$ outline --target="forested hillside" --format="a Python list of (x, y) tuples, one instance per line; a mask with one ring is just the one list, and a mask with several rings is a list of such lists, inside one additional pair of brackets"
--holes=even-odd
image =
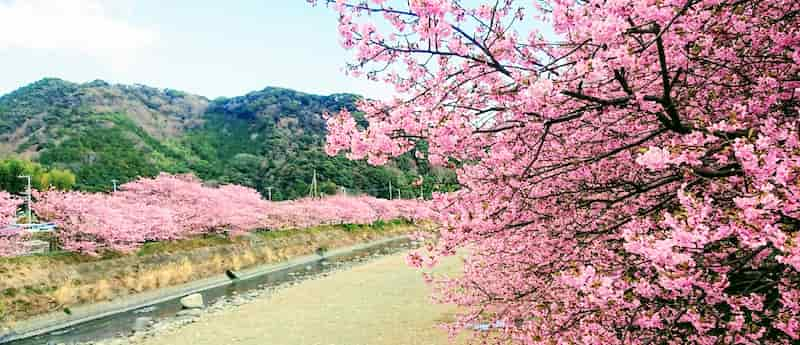
[(235, 183), (253, 187), (266, 195), (271, 187), (273, 200), (292, 199), (308, 194), (316, 170), (320, 193), (334, 193), (342, 189), (387, 197), (389, 182), (407, 198), (421, 191), (411, 183), (425, 174), (423, 192), (452, 187), (454, 178), (448, 171), (432, 171), (408, 155), (385, 167), (372, 167), (363, 162), (353, 162), (340, 157), (329, 157), (324, 152), (325, 122), (321, 114), (345, 109), (355, 110), (356, 95), (344, 94), (317, 96), (279, 88), (267, 88), (238, 97), (212, 100), (178, 91), (137, 85), (114, 85), (101, 81), (79, 84), (56, 79), (44, 79), (0, 97), (0, 156), (19, 155), (37, 161), (48, 168), (68, 169), (76, 174), (76, 188), (90, 191), (109, 190), (113, 180), (123, 183), (139, 176), (154, 176), (160, 172), (180, 173), (193, 172), (209, 183)]

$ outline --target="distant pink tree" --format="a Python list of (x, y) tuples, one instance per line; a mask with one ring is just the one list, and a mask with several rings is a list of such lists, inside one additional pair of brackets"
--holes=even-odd
[(6, 192), (0, 190), (0, 257), (17, 255), (23, 253), (25, 250), (23, 243), (27, 236), (18, 229), (11, 229), (7, 225), (14, 223), (16, 219), (17, 210), (22, 201)]
[(0, 191), (0, 226), (4, 226), (15, 222), (17, 215), (17, 211), (20, 204), (22, 204), (22, 200), (4, 191)]
[(171, 210), (140, 202), (135, 202), (119, 196), (97, 193), (50, 191), (38, 196), (34, 209), (40, 217), (54, 222), (57, 226), (57, 235), (64, 249), (89, 254), (97, 254), (103, 250), (130, 252), (137, 249), (147, 240), (162, 240), (182, 238), (184, 234), (175, 222)]
[[(471, 249), (463, 277), (444, 283), (442, 301), (463, 305), (465, 312), (453, 326), (454, 331), (479, 321), (500, 327), (502, 332), (487, 332), (497, 343), (548, 344), (787, 344), (800, 342), (800, 94), (800, 2), (793, 0), (578, 0), (465, 2), (453, 0), (369, 1), (317, 1), (338, 10), (341, 45), (354, 53), (349, 73), (392, 84), (398, 95), (388, 101), (364, 100), (359, 106), (370, 126), (362, 131), (348, 111), (329, 119), (328, 153), (346, 152), (348, 157), (378, 164), (425, 144), (416, 154), (433, 164), (457, 169), (461, 191), (435, 197), (441, 230), (438, 253), (451, 254), (459, 247)], [(415, 253), (408, 261), (417, 266), (430, 259)]]
[(333, 197), (274, 203), (265, 200), (253, 189), (236, 185), (224, 185), (217, 188), (206, 186), (194, 176), (162, 174), (154, 178), (142, 178), (123, 185), (113, 194), (53, 191), (36, 194), (34, 209), (40, 217), (56, 223), (58, 237), (63, 249), (94, 255), (106, 250), (121, 252), (133, 252), (146, 242), (184, 239), (190, 236), (213, 233), (222, 233), (233, 236), (259, 229), (283, 230), (309, 227), (328, 224), (368, 224), (380, 219), (386, 220), (400, 218), (415, 220), (431, 215), (424, 203), (413, 201), (389, 201), (366, 197)]
[(388, 200), (365, 196), (331, 196), (321, 199), (302, 199), (298, 200), (272, 203), (267, 215), (268, 228), (278, 229), (303, 228), (327, 224), (370, 224), (380, 220), (389, 221), (387, 220), (404, 219), (410, 221), (430, 220), (433, 216), (427, 203), (414, 200)]
[(190, 175), (174, 175), (162, 174), (155, 178), (144, 178), (130, 183), (124, 184), (116, 195), (127, 200), (132, 203), (141, 203), (164, 209), (171, 210), (176, 225), (185, 234), (195, 234), (219, 231), (241, 232), (256, 228), (261, 223), (268, 205), (254, 189), (238, 186), (223, 186), (219, 188), (215, 188), (204, 186), (201, 181)]

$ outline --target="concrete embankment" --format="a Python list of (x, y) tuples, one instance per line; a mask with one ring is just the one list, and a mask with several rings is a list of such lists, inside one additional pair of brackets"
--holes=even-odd
[(254, 234), (233, 240), (209, 241), (204, 240), (174, 245), (159, 245), (134, 255), (99, 258), (90, 258), (71, 255), (54, 255), (0, 260), (0, 334), (19, 329), (27, 323), (78, 313), (86, 313), (92, 306), (124, 299), (135, 300), (137, 296), (146, 293), (157, 294), (169, 288), (218, 276), (227, 270), (235, 271), (261, 265), (285, 261), (292, 258), (409, 233), (418, 230), (414, 225), (389, 225), (379, 228), (334, 226), (280, 233)]

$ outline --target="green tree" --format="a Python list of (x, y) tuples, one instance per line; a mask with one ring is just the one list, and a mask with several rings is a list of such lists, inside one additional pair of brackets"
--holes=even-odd
[(49, 186), (59, 190), (68, 190), (72, 189), (76, 182), (76, 176), (71, 172), (67, 170), (61, 169), (53, 169), (44, 175), (48, 177)]
[(56, 169), (48, 170), (40, 164), (21, 158), (9, 158), (4, 160), (0, 161), (0, 190), (4, 190), (16, 194), (24, 193), (27, 187), (27, 181), (19, 176), (31, 176), (31, 183), (33, 189), (44, 190), (53, 187), (62, 190), (69, 190), (75, 185), (76, 179), (75, 175), (70, 171), (62, 169)]
[(325, 195), (333, 195), (337, 193), (338, 191), (338, 186), (334, 183), (330, 181), (327, 181), (320, 183), (319, 187), (320, 193), (321, 193)]

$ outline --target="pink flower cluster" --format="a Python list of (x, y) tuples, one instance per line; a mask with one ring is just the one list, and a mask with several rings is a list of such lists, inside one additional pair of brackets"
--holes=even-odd
[(0, 190), (0, 226), (4, 226), (15, 222), (17, 214), (17, 210), (19, 206), (23, 202), (21, 199), (17, 198), (6, 192)]
[(379, 221), (387, 221), (401, 219), (416, 221), (432, 219), (433, 211), (423, 203), (417, 200), (389, 200), (363, 196), (358, 197), (350, 196), (332, 196), (322, 199), (304, 199), (272, 203), (266, 213), (265, 228), (278, 229), (306, 228), (321, 225), (352, 224), (369, 224)]
[(111, 194), (51, 191), (39, 194), (33, 208), (40, 217), (55, 222), (58, 227), (57, 234), (64, 249), (93, 255), (103, 250), (130, 252), (136, 250), (145, 242), (181, 239), (193, 235), (224, 232), (234, 236), (254, 229), (286, 229), (307, 227), (324, 224), (341, 224), (345, 223), (368, 224), (380, 219), (387, 220), (404, 218), (412, 220), (431, 216), (422, 202), (403, 200), (391, 201), (365, 197), (334, 197), (275, 203), (266, 201), (253, 189), (235, 185), (226, 185), (215, 188), (206, 186), (192, 176), (163, 174), (155, 178), (144, 178), (122, 185), (119, 191)]
[(17, 209), (22, 202), (22, 200), (13, 196), (6, 192), (0, 191), (0, 256), (11, 256), (16, 255), (24, 251), (22, 243), (26, 237), (17, 230), (6, 227), (15, 222)]
[[(327, 152), (380, 163), (417, 147), (418, 158), (457, 169), (461, 191), (435, 197), (442, 230), (438, 253), (446, 256), (462, 246), (471, 249), (463, 277), (441, 283), (440, 300), (461, 305), (466, 312), (453, 326), (454, 332), (476, 322), (505, 325), (501, 337), (489, 333), (486, 342), (533, 344), (788, 344), (800, 342), (800, 202), (800, 2), (793, 0), (690, 0), (482, 1), (428, 0), (371, 2), (338, 0), (335, 4), (345, 48), (355, 50), (349, 72), (393, 85), (398, 94), (389, 101), (365, 100), (359, 106), (370, 127), (359, 131), (348, 112), (330, 118)], [(421, 267), (425, 258), (414, 254), (408, 263)]]

